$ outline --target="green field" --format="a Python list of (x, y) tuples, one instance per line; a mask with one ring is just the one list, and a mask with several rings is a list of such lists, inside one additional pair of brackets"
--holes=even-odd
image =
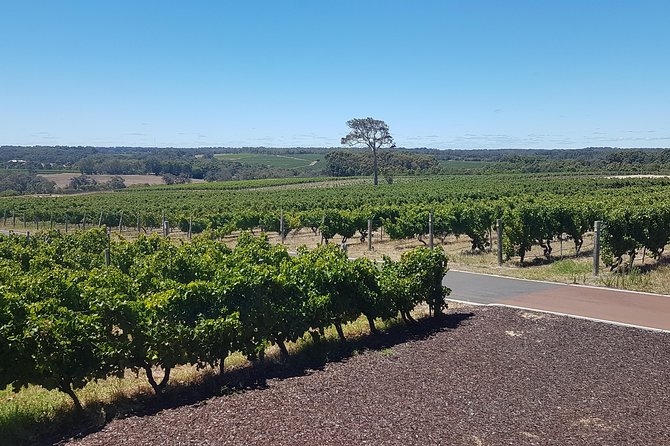
[(219, 159), (244, 163), (261, 165), (273, 168), (293, 169), (297, 168), (314, 167), (321, 169), (324, 163), (324, 155), (320, 154), (307, 154), (285, 155), (259, 154), (249, 153), (227, 153), (223, 154), (215, 154), (214, 157)]

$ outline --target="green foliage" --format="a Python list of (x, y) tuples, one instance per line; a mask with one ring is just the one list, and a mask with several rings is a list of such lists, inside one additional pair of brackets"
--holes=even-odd
[[(443, 308), (445, 291), (436, 276), (446, 272), (446, 258), (441, 251), (419, 250), (381, 268), (368, 259), (351, 260), (333, 243), (313, 250), (301, 249), (297, 257), (290, 257), (282, 246), (269, 244), (267, 237), (241, 233), (234, 251), (206, 237), (196, 237), (190, 243), (176, 244), (165, 238), (141, 236), (133, 241), (109, 240), (102, 229), (70, 234), (47, 232), (29, 238), (16, 236), (0, 237), (0, 353), (0, 386), (12, 385), (17, 389), (32, 383), (68, 393), (79, 407), (75, 391), (90, 381), (112, 375), (121, 376), (125, 370), (143, 370), (156, 393), (164, 392), (172, 368), (182, 364), (221, 366), (230, 353), (238, 350), (250, 358), (262, 357), (268, 344), (277, 344), (285, 357), (288, 353), (285, 343), (299, 339), (309, 330), (320, 334), (333, 323), (341, 333), (341, 325), (364, 314), (375, 332), (375, 318), (391, 318), (422, 301), (439, 310)], [(102, 250), (109, 246), (112, 263), (104, 266)], [(159, 383), (153, 375), (158, 367), (164, 370), (164, 377)], [(344, 213), (352, 222), (354, 215)]]
[[(423, 302), (427, 303), (434, 314), (438, 314), (448, 306), (444, 299), (452, 291), (448, 288), (443, 286), (442, 281), (448, 269), (447, 267), (448, 259), (442, 248), (438, 247), (437, 249), (419, 248), (403, 253), (400, 260), (396, 273), (399, 277), (408, 280), (404, 285), (409, 287), (407, 293), (413, 300), (410, 305), (414, 306)], [(410, 307), (406, 304), (405, 308)]]
[[(372, 175), (374, 171), (373, 153), (366, 151), (339, 150), (331, 152), (325, 155), (326, 165), (326, 171), (328, 175), (340, 177), (355, 176), (365, 176)], [(378, 159), (379, 167), (387, 176), (393, 174), (398, 175), (424, 173), (438, 167), (439, 163), (435, 158), (429, 155), (421, 155), (413, 153), (409, 151), (386, 151), (378, 153)]]

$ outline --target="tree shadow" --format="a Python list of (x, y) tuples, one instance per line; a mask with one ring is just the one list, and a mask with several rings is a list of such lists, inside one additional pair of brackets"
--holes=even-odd
[(285, 362), (273, 357), (255, 361), (251, 365), (227, 371), (222, 375), (212, 372), (204, 373), (199, 383), (174, 382), (169, 384), (166, 392), (158, 397), (151, 394), (139, 394), (107, 404), (89, 405), (86, 409), (87, 416), (77, 420), (73, 417), (67, 417), (69, 426), (42, 438), (25, 444), (49, 445), (58, 444), (73, 438), (81, 438), (103, 429), (106, 424), (114, 419), (132, 416), (151, 416), (163, 410), (201, 404), (208, 399), (242, 392), (267, 389), (269, 380), (291, 378), (310, 375), (315, 371), (323, 370), (326, 364), (339, 362), (366, 351), (379, 351), (404, 343), (424, 340), (444, 330), (456, 329), (464, 321), (474, 316), (473, 312), (456, 312), (434, 317), (425, 317), (412, 324), (393, 322), (382, 333), (353, 337), (343, 341), (335, 338), (307, 339)]
[(662, 267), (670, 264), (670, 255), (662, 255), (658, 259), (654, 259), (648, 256), (647, 256), (645, 260), (650, 262), (640, 265), (635, 265), (636, 268), (639, 268), (640, 272), (644, 274), (654, 271)]
[(536, 255), (531, 257), (527, 257), (522, 264), (519, 260), (513, 262), (513, 265), (520, 268), (549, 265), (562, 260), (572, 260), (593, 257), (593, 248), (582, 248), (579, 253), (565, 254), (562, 256), (554, 251), (549, 259), (542, 255)]

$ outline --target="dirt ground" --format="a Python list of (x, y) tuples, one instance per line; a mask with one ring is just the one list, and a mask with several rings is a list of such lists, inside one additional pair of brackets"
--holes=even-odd
[(258, 375), (243, 390), (189, 404), (113, 421), (99, 431), (68, 443), (79, 446), (137, 444), (191, 445), (196, 444), (299, 445), (344, 445), (363, 444), (386, 445), (655, 445), (670, 444), (670, 432), (667, 428), (670, 410), (670, 335), (588, 321), (504, 308), (460, 306), (450, 309), (449, 316), (436, 325), (425, 322), (416, 327), (376, 337), (350, 355), (314, 368), (290, 370), (290, 362), (279, 376)]
[[(151, 175), (118, 175), (123, 178), (126, 186), (141, 185), (147, 184), (152, 185), (157, 185), (164, 184), (161, 176)], [(39, 174), (43, 177), (50, 181), (55, 182), (57, 187), (62, 188), (66, 187), (71, 179), (71, 178), (81, 175), (78, 173), (60, 173), (56, 174)], [(110, 180), (114, 175), (88, 175), (99, 183), (104, 183)], [(205, 181), (203, 180), (193, 179), (192, 182), (197, 183)]]

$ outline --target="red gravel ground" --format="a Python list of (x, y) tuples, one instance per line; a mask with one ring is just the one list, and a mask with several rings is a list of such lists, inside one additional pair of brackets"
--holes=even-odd
[(208, 399), (192, 405), (162, 410), (155, 414), (114, 420), (100, 431), (67, 444), (77, 445), (200, 445), (205, 444), (276, 445), (670, 445), (670, 335), (568, 318), (494, 307), (463, 307), (456, 309), (440, 328), (395, 345), (390, 338), (363, 352), (297, 376), (267, 380), (261, 388)]

